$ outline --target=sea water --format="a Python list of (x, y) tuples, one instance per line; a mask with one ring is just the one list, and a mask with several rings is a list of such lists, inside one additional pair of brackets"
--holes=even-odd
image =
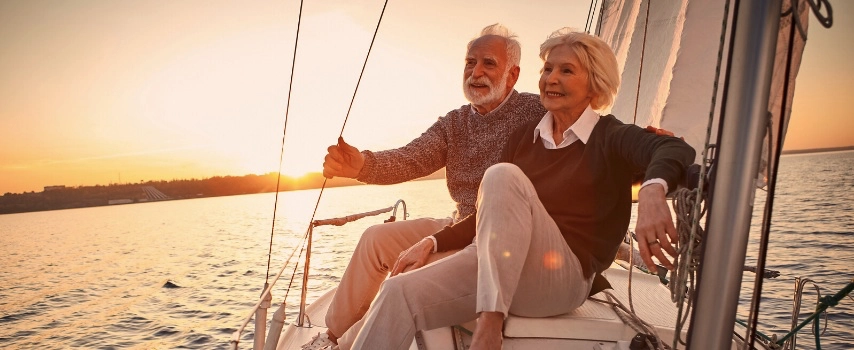
[[(273, 292), (275, 305), (287, 297), (287, 322), (293, 321), (298, 307), (302, 261), (291, 283), (301, 241), (311, 220), (341, 216), (388, 207), (404, 198), (411, 218), (449, 216), (453, 208), (443, 180), (427, 180), (389, 186), (359, 186), (325, 189), (318, 204), (318, 190), (279, 192), (275, 221), (272, 214), (277, 195), (271, 193), (5, 215), (0, 215), (0, 349), (63, 348), (100, 349), (170, 349), (174, 348), (227, 349), (232, 334), (248, 315), (266, 281), (270, 283), (293, 254)], [(766, 335), (784, 335), (790, 323), (794, 277), (808, 277), (817, 283), (823, 295), (835, 293), (854, 278), (854, 167), (854, 151), (786, 156), (782, 157), (767, 267), (781, 272), (778, 278), (765, 281), (758, 330)], [(320, 227), (314, 230), (308, 300), (313, 300), (338, 282), (362, 230), (389, 218), (388, 213), (339, 227)], [(822, 349), (848, 349), (854, 341), (854, 299), (846, 298), (830, 310), (826, 332), (822, 338)], [(764, 192), (758, 191), (747, 263), (755, 263)], [(744, 320), (753, 286), (753, 273), (744, 273), (739, 318)], [(802, 315), (814, 309), (816, 293), (810, 284), (804, 296)], [(799, 348), (815, 348), (812, 336), (804, 330), (798, 338)], [(251, 322), (241, 338), (241, 348), (251, 348), (253, 327)]]

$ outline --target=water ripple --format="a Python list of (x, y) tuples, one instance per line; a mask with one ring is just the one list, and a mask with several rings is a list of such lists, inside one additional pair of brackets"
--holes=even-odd
[[(168, 348), (227, 349), (232, 334), (261, 294), (266, 274), (273, 193), (21, 214), (0, 215), (0, 227), (16, 227), (15, 235), (0, 234), (0, 326), (0, 348), (163, 349)], [(768, 268), (780, 271), (782, 276), (765, 281), (759, 321), (761, 332), (783, 335), (790, 324), (793, 279), (807, 275), (821, 286), (823, 295), (834, 293), (854, 277), (854, 193), (840, 190), (839, 183), (849, 190), (854, 184), (854, 152), (817, 156), (783, 157), (768, 254)], [(400, 198), (406, 198), (412, 217), (447, 217), (451, 207), (443, 180), (388, 186), (365, 186), (327, 189), (317, 218), (327, 218), (388, 206)], [(362, 230), (382, 220), (365, 219), (345, 227), (316, 232), (308, 300), (313, 300), (338, 282)], [(318, 190), (281, 193), (276, 225), (270, 273), (272, 278), (298, 243), (311, 217), (313, 205), (296, 205), (315, 202)], [(854, 302), (847, 298), (830, 311), (828, 331), (822, 340), (823, 349), (847, 349), (854, 340)], [(288, 293), (287, 321), (295, 319), (302, 266), (288, 291), (290, 267), (272, 292), (277, 303)], [(744, 273), (738, 316), (745, 319), (753, 284), (753, 274)], [(758, 234), (751, 234), (746, 264), (755, 264), (758, 247)], [(803, 317), (813, 308), (817, 295), (809, 287), (804, 296)], [(752, 219), (753, 231), (758, 232), (764, 193), (758, 192), (756, 203), (758, 215)], [(252, 343), (252, 323), (240, 337), (243, 344)], [(804, 334), (799, 339), (799, 347), (811, 349), (810, 338)]]

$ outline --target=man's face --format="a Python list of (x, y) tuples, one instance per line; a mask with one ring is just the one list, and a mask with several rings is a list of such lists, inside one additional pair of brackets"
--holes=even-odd
[(518, 78), (518, 67), (509, 66), (505, 42), (503, 38), (492, 36), (485, 36), (474, 41), (467, 54), (464, 75), (463, 89), (466, 97), (479, 113), (485, 114), (497, 108), (501, 103)]

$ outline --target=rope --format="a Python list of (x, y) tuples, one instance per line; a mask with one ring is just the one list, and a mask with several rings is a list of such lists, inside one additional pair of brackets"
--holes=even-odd
[(284, 147), (288, 121), (289, 109), (292, 88), (297, 49), (298, 47), (303, 1), (301, 0), (298, 14), (298, 18), (294, 48), (294, 52), (292, 58), (292, 63), (291, 72), (289, 80), (289, 86), (286, 105), (285, 117), (280, 155), (279, 168), (277, 179), (273, 213), (272, 219), (270, 239), (265, 280), (265, 285), (268, 283), (271, 260), (273, 241), (275, 229), (276, 217), (280, 186), (281, 172), (283, 161)]
[[(793, 350), (797, 332), (812, 321), (818, 322), (818, 317), (823, 313), (825, 314), (825, 318), (827, 318), (826, 310), (830, 307), (836, 306), (840, 300), (849, 294), (854, 290), (854, 281), (852, 281), (835, 294), (827, 296), (821, 297), (819, 290), (819, 295), (816, 310), (806, 319), (796, 327), (795, 327), (781, 339), (776, 341), (775, 345), (791, 345)], [(816, 336), (816, 343), (819, 347), (819, 336), (824, 333), (819, 334), (818, 329), (818, 325), (817, 322), (814, 326), (814, 333)], [(806, 279), (798, 285), (800, 286), (810, 280)], [(799, 306), (799, 298), (796, 292), (796, 301)], [(798, 309), (793, 310), (793, 314), (800, 310)], [(818, 286), (815, 286), (818, 292)], [(825, 320), (825, 328), (827, 322)], [(791, 343), (787, 342), (791, 339)]]
[[(833, 17), (832, 8), (828, 0), (818, 0), (818, 4), (813, 0), (806, 0), (812, 10), (815, 17), (822, 26), (829, 29), (833, 23)], [(790, 8), (781, 13), (781, 17), (784, 17), (793, 14), (793, 22), (803, 40), (806, 41), (807, 37), (806, 30), (804, 29), (799, 16), (798, 3), (801, 0), (792, 0), (790, 3)], [(822, 3), (826, 6), (827, 11), (827, 15), (821, 14)]]
[[(349, 106), (339, 134), (338, 140), (339, 144), (343, 142), (342, 135), (348, 119), (359, 87), (374, 43), (388, 2), (388, 0), (386, 0), (379, 18), (367, 53)], [(320, 189), (308, 227), (306, 237), (308, 237), (308, 231), (310, 231), (315, 222), (315, 219), (318, 207), (327, 183), (328, 179), (325, 178)], [(309, 271), (305, 270), (305, 275), (307, 275)], [(307, 280), (303, 283), (307, 283)], [(295, 275), (296, 268), (294, 272)]]
[[(795, 26), (799, 29), (802, 39), (806, 41), (806, 36), (799, 21), (798, 0), (790, 0), (790, 11), (783, 11), (790, 14), (793, 23), (790, 27), (785, 70), (785, 76), (782, 94), (780, 112), (780, 122), (777, 126), (777, 134), (776, 145), (772, 139), (772, 121), (769, 116), (767, 129), (768, 147), (767, 163), (768, 189), (761, 230), (759, 253), (757, 259), (757, 275), (748, 320), (750, 324), (747, 335), (746, 340), (753, 343), (755, 338), (751, 335), (756, 332), (761, 299), (761, 294), (768, 248), (779, 161), (782, 150), (782, 136), (785, 130), (785, 120), (787, 113), (787, 104), (790, 87), (790, 81), (794, 51), (793, 47), (795, 42)], [(832, 11), (829, 4), (827, 4), (828, 13), (831, 18), (824, 26), (829, 27), (832, 23)], [(819, 17), (818, 8), (810, 1), (810, 5)]]
[(369, 216), (373, 216), (392, 211), (393, 207), (389, 207), (380, 209), (368, 212), (360, 213), (337, 218), (326, 219), (322, 220), (316, 220), (312, 222), (315, 227), (327, 225), (341, 226), (347, 223)]
[[(693, 191), (682, 189), (677, 191), (675, 198), (672, 204), (677, 217), (677, 231), (679, 235), (679, 241), (677, 245), (677, 257), (673, 260), (677, 268), (672, 274), (670, 286), (671, 290), (671, 300), (678, 304), (678, 311), (672, 348), (677, 350), (677, 343), (688, 345), (681, 337), (681, 332), (688, 320), (695, 296), (696, 275), (700, 262), (700, 255), (702, 240), (705, 234), (699, 222), (706, 212), (704, 205), (704, 190), (706, 186), (706, 175), (709, 166), (713, 161), (713, 151), (714, 147), (711, 143), (712, 129), (717, 101), (717, 93), (720, 86), (720, 79), (729, 17), (730, 0), (724, 3), (717, 60), (705, 139), (697, 189)], [(730, 41), (727, 61), (731, 61), (733, 40)], [(727, 99), (727, 90), (724, 88), (723, 101)], [(731, 37), (736, 32), (734, 23)], [(727, 77), (731, 65), (727, 65)], [(721, 110), (721, 120), (724, 114)]]
[(591, 297), (589, 300), (611, 306), (617, 316), (627, 325), (637, 332), (653, 337), (656, 341), (655, 343), (651, 342), (647, 337), (646, 341), (648, 348), (657, 350), (666, 349), (671, 349), (670, 347), (663, 343), (657, 332), (653, 326), (642, 319), (634, 312), (630, 310), (609, 291), (606, 290), (602, 292), (607, 296), (608, 300), (603, 300)]
[(342, 135), (347, 122), (359, 87), (372, 49), (374, 43), (385, 11), (387, 6), (388, 0), (385, 0), (383, 8), (380, 15), (367, 53), (352, 97), (341, 130), (339, 134), (339, 139)]
[[(342, 136), (348, 120), (359, 87), (374, 43), (388, 2), (388, 0), (386, 0), (381, 13), (370, 44), (353, 94), (338, 137), (339, 144), (343, 141)], [(324, 179), (315, 205), (309, 225), (313, 223), (324, 190), (327, 183), (328, 179)]]
[[(282, 150), (280, 154), (280, 162), (276, 190), (276, 195), (274, 203), (273, 218), (270, 243), (268, 253), (267, 270), (265, 280), (265, 286), (269, 285), (265, 290), (254, 309), (257, 309), (266, 294), (272, 290), (273, 286), (289, 263), (296, 250), (295, 248), (280, 271), (274, 279), (273, 283), (269, 284), (269, 273), (271, 261), (273, 237), (274, 236), (279, 189), (280, 189), (281, 171), (283, 160), (284, 147), (292, 88), (293, 86), (293, 78), (299, 39), (299, 34), (303, 1), (300, 4), (294, 49), (294, 54), (292, 60), (291, 74), (285, 114), (285, 123), (282, 140)], [(386, 0), (381, 13), (370, 45), (355, 89), (343, 124), (339, 136), (340, 139), (349, 116), (359, 86), (383, 16), (388, 2), (388, 0)], [(302, 256), (311, 226), (315, 221), (314, 219), (324, 190), (328, 179), (324, 179), (315, 206), (309, 225), (309, 228), (303, 236), (299, 256)], [(238, 330), (234, 334), (234, 339), (231, 341), (236, 345), (243, 330), (253, 315), (249, 315)], [(286, 301), (297, 269), (300, 264), (296, 263), (282, 303)]]
[(705, 215), (705, 208), (702, 203), (700, 187), (698, 189), (690, 190), (683, 188), (676, 190), (672, 204), (677, 220), (676, 226), (678, 235), (677, 254), (673, 263), (678, 267), (672, 272), (671, 281), (668, 285), (671, 292), (671, 300), (678, 304), (678, 312), (675, 327), (675, 336), (672, 344), (673, 348), (677, 348), (677, 342), (683, 345), (687, 345), (681, 336), (682, 330), (687, 323), (694, 300), (696, 282), (696, 276), (700, 263), (700, 249), (705, 233), (699, 223), (701, 217)]
[[(250, 313), (244, 320), (239, 328), (233, 333), (231, 343), (236, 347), (239, 343), (240, 337), (243, 331), (248, 324), (263, 301), (265, 296), (271, 292), (275, 284), (281, 276), (297, 249), (295, 248), (291, 253), (283, 266), (273, 280), (266, 288)], [(303, 246), (306, 240), (307, 232), (302, 238)], [(285, 300), (287, 297), (287, 291), (286, 293)], [(293, 273), (291, 278), (293, 280)]]
[(635, 254), (634, 253), (635, 250), (634, 245), (634, 239), (630, 239), (630, 254), (629, 258), (628, 289), (628, 298), (630, 310), (634, 314), (633, 302), (632, 287), (632, 279), (633, 275)]

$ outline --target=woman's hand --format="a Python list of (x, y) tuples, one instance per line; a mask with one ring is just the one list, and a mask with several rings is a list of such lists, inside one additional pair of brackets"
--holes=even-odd
[(423, 239), (411, 247), (400, 254), (394, 266), (391, 271), (391, 275), (392, 277), (398, 274), (416, 269), (424, 266), (433, 250), (433, 241), (429, 239)]
[(323, 168), (323, 176), (330, 179), (336, 176), (350, 178), (356, 178), (364, 165), (364, 156), (360, 153), (358, 149), (346, 143), (340, 136), (337, 144), (327, 148), (328, 153), (324, 159)]
[(663, 186), (659, 184), (651, 184), (641, 189), (638, 195), (638, 218), (636, 228), (636, 233), (640, 254), (645, 264), (650, 267), (654, 266), (652, 256), (656, 257), (660, 263), (670, 270), (675, 269), (671, 263), (664, 254), (665, 250), (671, 256), (676, 256), (676, 251), (671, 242), (677, 242), (678, 237), (666, 199)]

